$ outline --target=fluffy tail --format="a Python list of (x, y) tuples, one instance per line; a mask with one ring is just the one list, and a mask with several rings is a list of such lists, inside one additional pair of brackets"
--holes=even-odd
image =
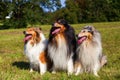
[(105, 64), (107, 64), (107, 56), (106, 55), (102, 55), (100, 62), (102, 68)]

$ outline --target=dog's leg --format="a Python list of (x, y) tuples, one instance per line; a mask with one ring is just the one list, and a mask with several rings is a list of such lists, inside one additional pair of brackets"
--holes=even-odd
[(94, 66), (93, 71), (94, 75), (98, 77), (99, 77), (98, 73), (97, 73), (100, 67), (99, 63), (97, 62)]
[(47, 63), (45, 55), (45, 52), (41, 52), (39, 58), (39, 65), (40, 69), (39, 67), (40, 71), (40, 74), (43, 75), (47, 70)]
[(52, 70), (52, 74), (56, 74), (56, 71), (54, 66), (53, 64)]
[(78, 66), (75, 74), (76, 76), (80, 74), (81, 67), (79, 66)]
[(56, 74), (56, 71), (54, 70), (53, 69), (52, 74)]
[(43, 75), (47, 70), (47, 64), (45, 63), (41, 63), (40, 61), (39, 65), (40, 69), (40, 74)]
[(71, 57), (68, 61), (67, 67), (68, 71), (67, 69), (68, 73), (68, 75), (72, 75), (74, 69), (73, 65), (73, 61)]
[(30, 72), (33, 72), (33, 65), (30, 61)]
[(79, 65), (77, 66), (75, 74), (76, 76), (80, 74), (81, 73), (82, 73), (81, 67), (82, 69), (81, 64), (77, 64)]

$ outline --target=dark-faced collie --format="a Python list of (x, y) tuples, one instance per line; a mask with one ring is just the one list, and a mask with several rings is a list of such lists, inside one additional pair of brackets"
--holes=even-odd
[(80, 74), (79, 73), (84, 71), (85, 72), (91, 72), (96, 76), (98, 76), (98, 73), (97, 73), (102, 66), (107, 62), (106, 57), (107, 56), (103, 56), (102, 51), (101, 38), (100, 34), (94, 27), (90, 26), (85, 26), (78, 35), (78, 42), (77, 40), (78, 45), (77, 50), (77, 58), (78, 56), (76, 63), (77, 68), (76, 71), (76, 75)]
[(46, 58), (45, 53), (46, 55), (45, 50), (47, 45), (47, 41), (42, 32), (40, 28), (28, 28), (27, 30), (23, 32), (25, 34), (24, 43), (24, 50), (25, 54), (28, 58), (30, 62), (30, 72), (32, 72), (35, 66), (36, 69), (36, 67), (39, 68), (40, 72), (41, 75), (45, 73), (47, 69), (47, 65)]
[(50, 31), (48, 45), (48, 55), (52, 62), (53, 62), (52, 73), (55, 73), (55, 71), (64, 70), (68, 72), (68, 76), (69, 75), (73, 73), (74, 66), (73, 68), (73, 62), (75, 53), (76, 45), (75, 33), (73, 28), (63, 19), (59, 19), (55, 21), (55, 24), (54, 22)]

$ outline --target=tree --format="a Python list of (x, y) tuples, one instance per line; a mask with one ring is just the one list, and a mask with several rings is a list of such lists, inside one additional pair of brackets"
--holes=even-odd
[(108, 0), (109, 5), (109, 9), (108, 10), (107, 9), (105, 13), (107, 18), (108, 18), (108, 21), (120, 21), (120, 0)]
[(7, 9), (7, 5), (6, 7), (7, 4), (6, 3), (1, 1), (0, 4), (0, 20), (3, 20), (7, 14), (7, 10), (6, 12)]
[[(0, 3), (0, 21), (3, 21), (4, 23), (3, 27), (1, 28), (19, 28), (26, 27), (28, 23), (29, 24), (33, 25), (36, 24), (50, 24), (56, 20), (58, 18), (62, 18), (66, 19), (69, 23), (73, 24), (78, 23), (89, 22), (114, 21), (119, 21), (120, 19), (120, 0), (65, 0), (66, 7), (61, 7), (61, 5), (60, 0), (1, 0)], [(4, 18), (6, 17), (7, 19)], [(9, 16), (10, 15), (12, 16)]]
[(73, 23), (78, 23), (77, 13), (78, 11), (78, 7), (75, 3), (74, 0), (66, 0), (65, 4), (66, 2), (66, 7), (62, 8), (61, 9), (56, 11), (54, 14), (54, 19), (60, 18), (64, 18), (65, 19), (70, 23), (72, 24)]
[[(43, 24), (46, 22), (43, 21), (45, 21), (44, 16), (48, 15), (48, 13), (46, 14), (43, 9), (47, 8), (49, 12), (50, 11), (51, 11), (55, 9), (55, 8), (58, 9), (61, 7), (60, 0), (3, 0), (2, 3), (7, 3), (7, 5), (6, 5), (8, 9), (5, 11), (9, 13), (8, 14), (12, 11), (13, 13), (11, 18), (10, 19), (6, 19), (4, 22), (3, 28), (20, 28), (28, 26), (26, 25), (29, 24), (37, 24), (35, 23)], [(48, 18), (47, 17), (47, 21), (46, 23), (48, 22), (49, 22)], [(3, 5), (1, 9), (4, 8), (5, 8)]]

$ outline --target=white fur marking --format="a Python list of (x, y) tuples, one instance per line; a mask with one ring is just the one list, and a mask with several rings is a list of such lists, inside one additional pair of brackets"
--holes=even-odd
[(81, 68), (82, 67), (78, 66), (75, 74), (76, 76), (80, 74)]
[(93, 72), (95, 76), (99, 76), (97, 73), (100, 67), (99, 68), (100, 64), (96, 63), (93, 69)]
[(73, 69), (73, 63), (72, 56), (68, 61), (68, 75), (72, 75), (73, 71), (74, 67)]
[(47, 70), (47, 65), (40, 62), (40, 74), (43, 75)]
[(58, 37), (58, 45), (57, 49), (56, 46), (52, 45), (48, 45), (48, 49), (49, 47), (48, 52), (50, 53), (48, 53), (51, 59), (53, 60), (54, 66), (55, 69), (59, 69), (66, 70), (67, 68), (67, 64), (66, 64), (68, 61), (67, 56), (68, 58), (67, 53), (67, 49), (66, 42), (65, 41), (60, 38), (62, 37)]

